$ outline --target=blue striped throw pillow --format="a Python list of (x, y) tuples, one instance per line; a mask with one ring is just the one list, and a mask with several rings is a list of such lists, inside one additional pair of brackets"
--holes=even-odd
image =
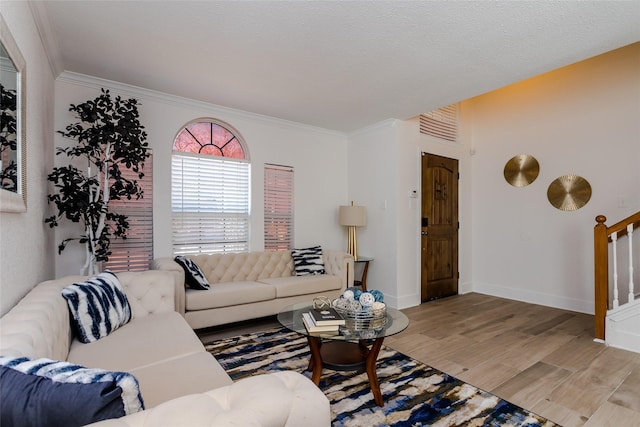
[(78, 338), (82, 343), (90, 343), (108, 335), (113, 331), (129, 322), (132, 317), (131, 307), (119, 281), (116, 275), (108, 270), (82, 283), (78, 283), (65, 287), (62, 291), (62, 295), (66, 299), (74, 321)]
[(298, 276), (309, 275), (316, 275), (325, 274), (325, 272), (321, 246), (320, 245), (312, 247), (292, 250), (292, 256), (294, 264), (294, 275)]
[(0, 408), (0, 425), (61, 426), (70, 427), (83, 425), (112, 418), (117, 418), (143, 410), (144, 406), (137, 379), (131, 374), (124, 372), (112, 372), (99, 369), (92, 369), (62, 361), (56, 361), (44, 358), (32, 360), (24, 357), (0, 357)]

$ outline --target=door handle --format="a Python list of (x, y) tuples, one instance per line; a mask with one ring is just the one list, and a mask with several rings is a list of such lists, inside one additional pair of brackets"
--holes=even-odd
[(424, 236), (428, 235), (428, 232), (427, 231), (423, 231), (420, 233)]

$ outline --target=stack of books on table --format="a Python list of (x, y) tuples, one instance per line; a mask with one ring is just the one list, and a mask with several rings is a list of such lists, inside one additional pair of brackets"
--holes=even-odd
[(334, 308), (325, 308), (323, 309), (310, 309), (310, 311), (302, 314), (303, 322), (309, 333), (318, 333), (329, 334), (333, 333), (337, 334), (340, 326), (345, 325), (345, 321), (339, 313)]

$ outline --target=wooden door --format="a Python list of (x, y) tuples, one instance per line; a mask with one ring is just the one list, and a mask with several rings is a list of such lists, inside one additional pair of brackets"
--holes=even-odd
[(458, 164), (457, 160), (422, 152), (422, 212), (421, 235), (421, 298), (423, 302), (458, 294), (458, 227)]

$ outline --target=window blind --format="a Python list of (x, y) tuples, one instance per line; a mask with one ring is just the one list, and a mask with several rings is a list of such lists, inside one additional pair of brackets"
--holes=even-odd
[(174, 255), (205, 253), (245, 252), (249, 251), (249, 208), (250, 192), (249, 181), (250, 165), (246, 162), (207, 156), (197, 156), (174, 153), (172, 157), (172, 231), (173, 251)]
[(293, 233), (294, 209), (294, 171), (292, 167), (269, 164), (265, 164), (264, 171), (264, 243), (266, 251), (272, 251), (292, 249), (294, 240)]
[(108, 261), (104, 263), (103, 267), (114, 272), (133, 271), (142, 271), (150, 269), (153, 258), (153, 167), (152, 156), (146, 160), (143, 170), (145, 176), (140, 180), (136, 173), (129, 169), (121, 169), (122, 174), (126, 179), (137, 180), (143, 191), (142, 199), (120, 200), (113, 200), (109, 201), (110, 210), (128, 216), (129, 227), (126, 239), (113, 239), (110, 244), (111, 254)]
[(442, 139), (454, 142), (457, 141), (458, 115), (458, 104), (453, 104), (424, 114), (420, 115), (420, 133), (433, 136)]

